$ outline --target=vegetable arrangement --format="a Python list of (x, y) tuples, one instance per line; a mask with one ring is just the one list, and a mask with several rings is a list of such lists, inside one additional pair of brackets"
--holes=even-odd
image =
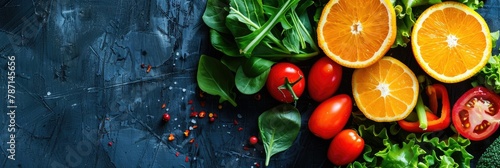
[[(401, 74), (414, 74), (405, 69), (400, 74), (393, 65), (380, 65), (379, 72), (389, 71), (388, 75), (375, 78), (360, 76), (365, 80), (384, 79), (374, 88), (379, 89), (381, 97), (397, 97), (390, 101), (414, 110), (408, 116), (391, 121), (371, 121), (358, 111), (359, 104), (354, 105), (351, 97), (362, 96), (366, 100), (378, 98), (364, 95), (335, 94), (346, 77), (343, 72), (347, 67), (339, 64), (320, 52), (316, 38), (316, 25), (324, 13), (324, 1), (318, 0), (208, 0), (203, 19), (210, 29), (210, 39), (212, 46), (222, 54), (216, 57), (204, 55), (200, 57), (197, 74), (197, 81), (201, 90), (209, 94), (220, 96), (219, 103), (226, 101), (237, 107), (236, 96), (240, 94), (249, 95), (256, 94), (266, 86), (266, 90), (280, 104), (275, 107), (261, 113), (258, 119), (260, 137), (251, 137), (250, 141), (252, 145), (262, 142), (266, 155), (266, 167), (274, 155), (288, 149), (296, 140), (300, 130), (302, 119), (307, 119), (307, 128), (313, 135), (331, 142), (326, 154), (329, 160), (337, 166), (358, 167), (469, 167), (473, 156), (465, 149), (474, 141), (480, 141), (488, 138), (497, 131), (500, 121), (500, 74), (500, 56), (490, 56), (488, 63), (476, 75), (475, 85), (484, 85), (475, 87), (466, 92), (454, 103), (446, 85), (442, 83), (430, 84), (430, 81), (442, 81), (438, 79), (421, 82), (420, 88), (413, 88), (418, 97), (416, 105), (401, 103), (398, 99), (413, 96), (402, 94), (407, 92), (397, 92), (408, 87), (401, 84), (394, 87), (398, 96), (391, 95), (389, 84), (382, 83), (389, 80), (402, 83)], [(426, 10), (437, 4), (441, 4), (442, 0), (390, 0), (396, 17), (397, 31), (392, 47), (406, 47), (418, 18)], [(302, 116), (296, 107), (296, 103), (302, 96), (318, 103), (309, 118)], [(306, 76), (296, 63), (312, 58), (316, 59)], [(474, 0), (455, 0), (468, 6), (472, 10), (482, 7), (484, 1)], [(359, 25), (350, 29), (353, 34), (366, 28)], [(453, 46), (456, 41), (454, 36), (448, 36), (447, 44)], [(492, 33), (493, 47), (500, 33)], [(383, 109), (400, 108), (387, 103)], [(380, 105), (372, 101), (369, 108), (373, 108)], [(499, 154), (488, 154), (490, 158)], [(331, 0), (339, 3), (344, 0)], [(363, 92), (368, 89), (359, 87)], [(322, 58), (313, 58), (320, 54)]]

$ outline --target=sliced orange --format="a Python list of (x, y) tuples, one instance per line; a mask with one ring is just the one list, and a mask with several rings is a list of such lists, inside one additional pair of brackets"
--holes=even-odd
[(490, 31), (486, 22), (478, 13), (461, 3), (450, 1), (434, 5), (425, 10), (419, 17), (416, 22), (413, 29), (411, 38), (414, 57), (425, 72), (434, 78), (445, 83), (455, 83), (463, 81), (475, 75), (487, 62), (491, 54), (492, 46)]
[(339, 64), (346, 67), (353, 68), (363, 68), (371, 65), (384, 56), (394, 42), (396, 35), (396, 17), (395, 12), (390, 0), (330, 0), (323, 9), (318, 25), (317, 32), (319, 45), (327, 56)]
[(364, 115), (369, 119), (379, 122), (390, 122), (400, 120), (405, 118), (409, 115), (416, 105), (419, 91), (418, 81), (415, 75), (408, 67), (398, 60), (392, 57), (384, 57), (377, 62), (369, 67), (355, 70), (352, 77), (352, 92), (357, 106)]

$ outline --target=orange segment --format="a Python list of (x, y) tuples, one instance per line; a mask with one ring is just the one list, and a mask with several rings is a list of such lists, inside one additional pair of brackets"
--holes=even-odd
[(415, 58), (425, 72), (434, 78), (442, 82), (449, 83), (454, 83), (463, 81), (475, 75), (487, 62), (491, 54), (492, 46), (490, 31), (485, 21), (478, 13), (461, 3), (450, 1), (434, 5), (424, 11), (417, 20), (412, 31), (412, 47)]
[(343, 66), (351, 68), (361, 68), (366, 67), (374, 63), (384, 56), (394, 42), (396, 35), (396, 18), (394, 10), (390, 0), (330, 0), (324, 8), (318, 24), (317, 32), (318, 36), (318, 43), (326, 55), (333, 60)]
[(390, 122), (400, 120), (406, 118), (411, 112), (415, 106), (417, 101), (419, 89), (418, 85), (418, 81), (414, 73), (405, 65), (397, 59), (390, 57), (383, 57), (382, 59), (369, 67), (355, 70), (352, 77), (352, 91), (356, 104), (362, 113), (369, 119), (379, 122)]

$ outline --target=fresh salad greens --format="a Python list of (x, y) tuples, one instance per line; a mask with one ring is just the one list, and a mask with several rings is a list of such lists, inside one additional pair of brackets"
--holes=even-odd
[[(395, 41), (392, 47), (397, 47), (399, 46), (406, 47), (410, 39), (412, 28), (420, 14), (431, 5), (443, 2), (443, 0), (391, 0), (395, 10), (397, 18), (397, 36)], [(484, 2), (480, 0), (454, 0), (463, 3), (475, 10), (483, 6)]]
[(264, 112), (259, 116), (258, 121), (258, 125), (260, 132), (261, 137), (264, 147), (266, 154), (266, 160), (265, 165), (268, 166), (271, 157), (275, 154), (283, 151), (287, 149), (292, 145), (299, 133), (301, 125), (301, 116), (297, 108), (290, 104), (282, 104)]
[[(224, 73), (228, 78), (223, 79), (223, 81), (217, 80), (212, 81), (212, 85), (229, 85), (226, 81), (231, 80), (234, 84), (239, 92), (247, 95), (256, 93), (262, 89), (267, 79), (271, 67), (276, 60), (287, 59), (291, 61), (298, 61), (305, 60), (318, 55), (319, 49), (316, 43), (315, 24), (310, 21), (311, 17), (308, 12), (308, 8), (314, 4), (314, 0), (279, 0), (273, 1), (251, 0), (208, 0), (206, 8), (203, 16), (203, 20), (210, 29), (210, 40), (213, 47), (224, 54), (216, 58), (219, 58), (218, 63), (212, 64), (204, 64), (204, 69), (198, 71), (198, 76), (208, 74), (205, 71)], [(213, 92), (232, 93), (232, 90), (221, 90), (224, 89), (229, 89), (233, 87), (222, 88), (218, 87), (212, 88), (203, 87), (202, 90), (209, 89)], [(221, 100), (234, 100), (234, 96), (221, 97)], [(215, 70), (221, 66), (225, 66), (224, 70)], [(221, 96), (226, 94), (216, 94)], [(203, 78), (212, 78), (210, 77), (200, 77)], [(230, 102), (234, 105), (237, 103)]]
[(233, 89), (235, 85), (233, 81), (234, 81), (234, 77), (229, 69), (223, 65), (220, 61), (214, 58), (205, 55), (201, 55), (198, 66), (197, 77), (197, 82), (200, 89), (212, 95), (219, 95), (220, 97), (219, 102), (228, 101), (234, 106), (236, 106), (235, 95)]
[(365, 147), (363, 155), (356, 161), (347, 166), (356, 168), (367, 167), (417, 167), (421, 168), (432, 167), (470, 167), (470, 162), (473, 156), (466, 151), (466, 147), (470, 145), (470, 141), (459, 136), (443, 138), (433, 137), (431, 133), (418, 134), (401, 131), (394, 124), (389, 130), (380, 125), (372, 125), (367, 127), (364, 125), (360, 125), (358, 131), (360, 135), (365, 141)]

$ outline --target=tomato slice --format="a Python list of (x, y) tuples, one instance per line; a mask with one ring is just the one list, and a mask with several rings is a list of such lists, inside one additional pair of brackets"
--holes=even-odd
[(452, 120), (455, 127), (458, 132), (463, 136), (471, 140), (478, 141), (486, 139), (490, 136), (498, 129), (500, 120), (500, 99), (497, 95), (486, 88), (479, 86), (480, 87), (475, 87), (469, 90), (460, 97), (455, 104), (452, 110)]

